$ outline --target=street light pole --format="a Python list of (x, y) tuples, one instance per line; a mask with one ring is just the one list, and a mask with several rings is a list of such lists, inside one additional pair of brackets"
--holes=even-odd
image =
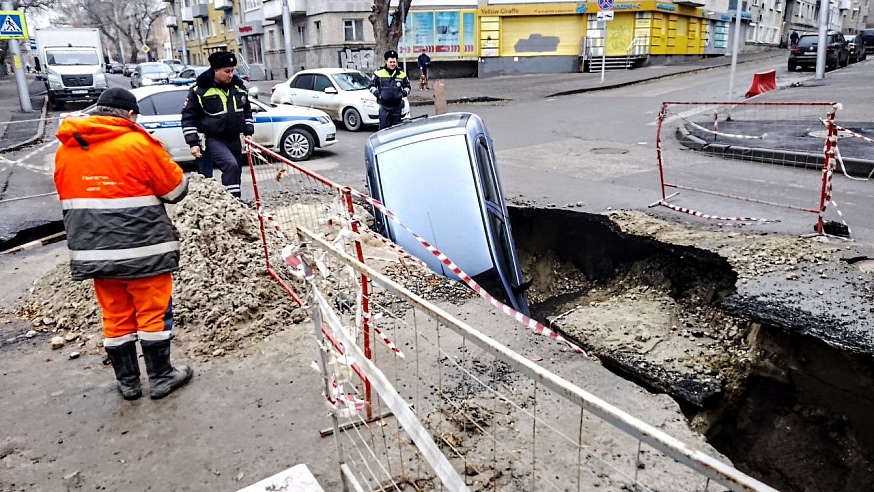
[(740, 31), (742, 15), (742, 0), (735, 0), (736, 4), (736, 16), (734, 30), (732, 53), (732, 57), (730, 77), (729, 96), (729, 101), (733, 101), (734, 81), (736, 71), (737, 58), (740, 42)]
[(295, 72), (293, 62), (291, 22), (291, 17), (288, 4), (288, 0), (282, 0), (282, 19), (283, 29), (285, 34), (284, 39), (284, 45), (286, 57), (287, 72), (286, 77), (290, 77)]
[[(28, 86), (24, 71), (22, 67), (22, 63), (19, 42), (17, 39), (8, 39), (8, 49), (13, 58), (13, 67), (19, 95), (21, 110), (23, 112), (31, 112), (32, 108)], [(2, 10), (7, 11), (14, 11), (12, 1), (4, 0), (2, 3)]]
[[(826, 57), (827, 34), (829, 7), (829, 0), (820, 0), (820, 5), (819, 18), (820, 20), (818, 36), (818, 45), (816, 63), (816, 72), (815, 79), (820, 80), (824, 78), (825, 71)], [(840, 62), (840, 52), (836, 53), (838, 65)]]

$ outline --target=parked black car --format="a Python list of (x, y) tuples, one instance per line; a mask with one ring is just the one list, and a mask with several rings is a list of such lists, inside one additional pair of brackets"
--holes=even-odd
[(870, 52), (874, 53), (874, 29), (864, 29), (859, 32), (857, 36), (862, 39), (862, 44), (864, 44), (866, 50), (866, 54)]
[(866, 52), (866, 48), (858, 35), (849, 35), (844, 37), (848, 41), (849, 54), (849, 62), (857, 62), (865, 60), (867, 55)]
[[(793, 71), (798, 67), (815, 67), (816, 63), (819, 38), (818, 34), (814, 33), (812, 34), (804, 34), (800, 36), (797, 44), (791, 48), (787, 66), (789, 71)], [(846, 66), (849, 62), (849, 51), (848, 44), (841, 32), (829, 31), (827, 34), (826, 47), (826, 68), (833, 69)]]

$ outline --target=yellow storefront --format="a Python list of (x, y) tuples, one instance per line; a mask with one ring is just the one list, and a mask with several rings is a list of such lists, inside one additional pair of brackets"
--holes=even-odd
[(580, 60), (594, 57), (635, 55), (644, 59), (649, 56), (694, 56), (703, 54), (707, 35), (706, 12), (697, 8), (653, 1), (614, 3), (612, 21), (598, 20), (598, 2), (506, 5), (477, 8), (477, 35), (480, 60), (480, 76), (502, 75), (512, 73), (558, 73), (579, 71)]

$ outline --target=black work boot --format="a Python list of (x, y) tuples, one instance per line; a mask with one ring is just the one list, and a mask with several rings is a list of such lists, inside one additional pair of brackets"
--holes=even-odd
[(115, 346), (111, 346), (105, 347), (113, 366), (118, 384), (118, 388), (125, 400), (134, 400), (139, 399), (142, 395), (142, 391), (140, 377), (140, 370), (137, 357), (136, 345), (136, 341), (134, 340)]
[(170, 363), (170, 349), (171, 341), (169, 340), (153, 341), (140, 340), (144, 358), (150, 383), (150, 398), (155, 399), (161, 399), (187, 383), (193, 375), (193, 369), (186, 365), (181, 365), (175, 368)]

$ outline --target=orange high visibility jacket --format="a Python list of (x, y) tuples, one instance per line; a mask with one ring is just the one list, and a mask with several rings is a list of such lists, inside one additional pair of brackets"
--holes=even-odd
[(68, 117), (60, 125), (57, 135), (61, 145), (56, 154), (54, 178), (63, 210), (63, 219), (67, 235), (73, 279), (102, 278), (130, 279), (147, 277), (177, 270), (179, 262), (178, 233), (166, 213), (164, 203), (178, 203), (188, 192), (188, 182), (182, 171), (159, 142), (138, 125), (123, 118), (110, 116)]

